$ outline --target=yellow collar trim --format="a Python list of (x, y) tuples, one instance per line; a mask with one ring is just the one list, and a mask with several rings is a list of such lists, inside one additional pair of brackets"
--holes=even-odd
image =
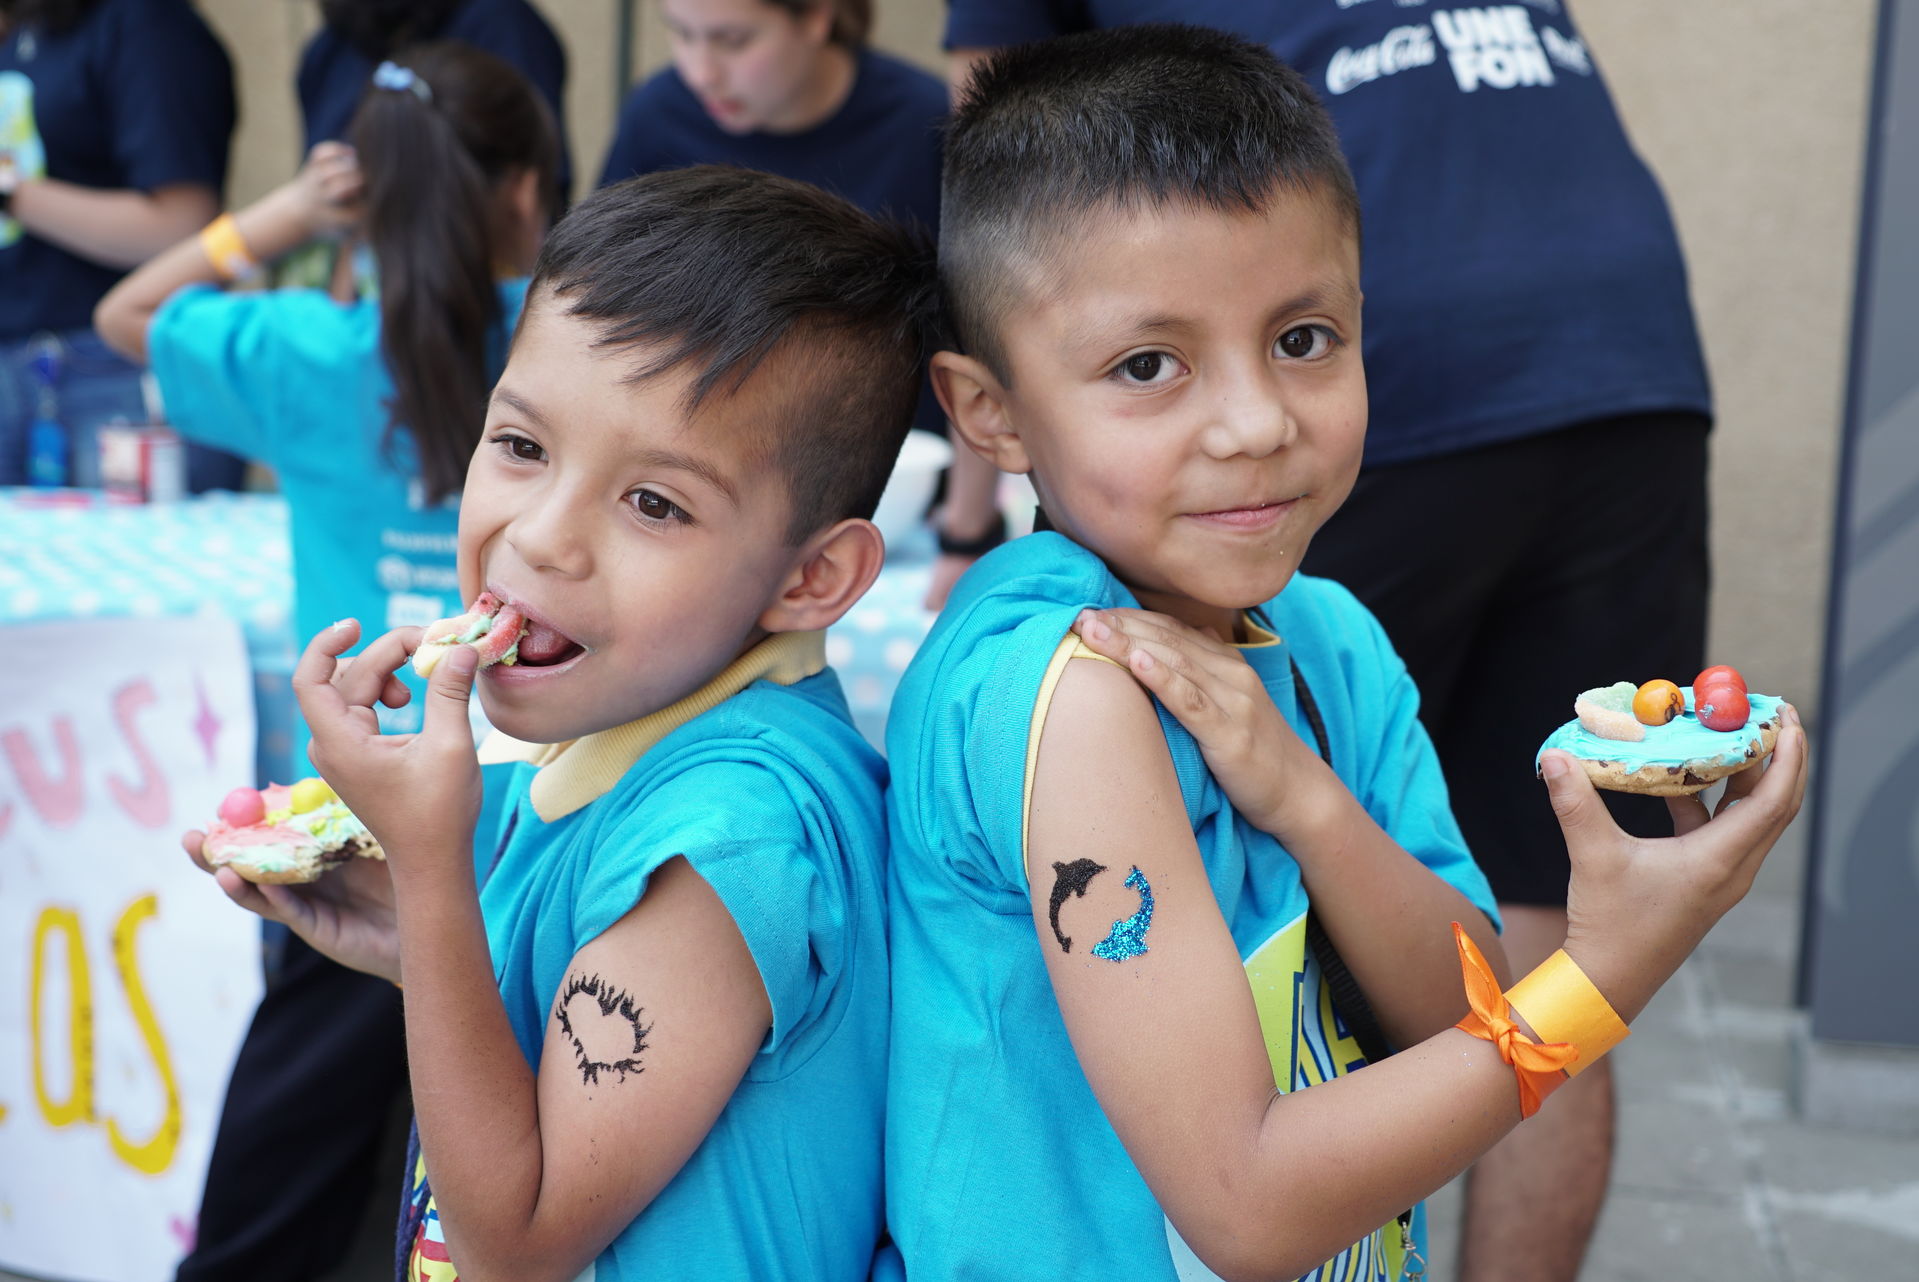
[(1249, 610), (1241, 613), (1241, 620), (1247, 640), (1240, 642), (1233, 642), (1234, 648), (1241, 649), (1264, 648), (1280, 644), (1281, 638), (1275, 633), (1259, 624)]
[(605, 795), (647, 751), (678, 727), (714, 708), (759, 679), (790, 686), (821, 671), (826, 667), (824, 631), (776, 633), (738, 657), (703, 687), (675, 703), (633, 721), (559, 744), (524, 743), (494, 730), (478, 750), (481, 764), (528, 762), (538, 767), (530, 788), (530, 800), (537, 815), (546, 822), (558, 820)]

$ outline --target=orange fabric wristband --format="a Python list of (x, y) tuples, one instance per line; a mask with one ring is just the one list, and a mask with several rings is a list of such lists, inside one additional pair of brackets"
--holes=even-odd
[(214, 220), (199, 232), (199, 243), (216, 271), (224, 280), (233, 281), (252, 275), (260, 266), (248, 248), (231, 213), (227, 213)]
[(1568, 1079), (1563, 1072), (1581, 1053), (1572, 1043), (1541, 1044), (1528, 1037), (1511, 1018), (1510, 1008), (1487, 961), (1456, 921), (1453, 925), (1470, 1012), (1455, 1027), (1471, 1035), (1493, 1043), (1504, 1061), (1513, 1068), (1518, 1084), (1522, 1118), (1530, 1118), (1552, 1091)]
[(1575, 1076), (1600, 1058), (1630, 1034), (1629, 1029), (1573, 959), (1561, 949), (1507, 991), (1505, 996), (1512, 1009), (1523, 1016), (1543, 1041), (1569, 1043), (1578, 1049), (1577, 1058), (1566, 1066), (1567, 1077)]

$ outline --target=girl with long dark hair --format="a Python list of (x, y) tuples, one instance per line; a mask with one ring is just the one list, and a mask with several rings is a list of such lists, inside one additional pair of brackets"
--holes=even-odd
[[(422, 45), (379, 65), (343, 142), (318, 145), (295, 180), (157, 258), (108, 295), (95, 317), (101, 333), (127, 355), (152, 361), (172, 421), (185, 434), (260, 458), (276, 470), (291, 512), (295, 566), (295, 631), (305, 635), (345, 616), (367, 620), (369, 633), (459, 611), (454, 555), (458, 493), (553, 204), (557, 143), (549, 112), (531, 85), (503, 62), (467, 45)], [(387, 983), (334, 964), (295, 938), (285, 940), (229, 1084), (199, 1217), (197, 1243), (176, 1274), (181, 1282), (321, 1275), (344, 1254), (374, 1180), (382, 1126), (406, 1083), (399, 995)], [(312, 288), (224, 293), (214, 284), (317, 238), (353, 229), (372, 248), (373, 296), (343, 302)], [(366, 862), (327, 881), (338, 893), (379, 899), (385, 870)], [(411, 703), (389, 711), (389, 729), (415, 729), (424, 692), (416, 685)]]

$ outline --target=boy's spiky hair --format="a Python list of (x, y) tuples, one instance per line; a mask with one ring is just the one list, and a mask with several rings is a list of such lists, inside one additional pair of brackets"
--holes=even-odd
[(1331, 120), (1305, 80), (1262, 47), (1221, 32), (1183, 25), (1147, 24), (1069, 36), (1003, 50), (983, 64), (949, 125), (944, 162), (939, 263), (949, 326), (963, 351), (983, 361), (1003, 382), (1010, 377), (997, 330), (1022, 290), (1044, 284), (1049, 260), (1087, 215), (1106, 209), (1186, 203), (1227, 212), (1260, 212), (1280, 189), (1325, 198), (1358, 232), (1359, 200)]
[(791, 394), (758, 430), (755, 445), (786, 476), (793, 505), (787, 538), (794, 544), (843, 517), (871, 517), (913, 417), (935, 316), (937, 289), (932, 250), (920, 233), (868, 215), (846, 201), (805, 183), (738, 168), (706, 165), (645, 175), (597, 191), (567, 214), (544, 243), (528, 293), (530, 309), (549, 296), (599, 330), (598, 346), (633, 350), (635, 382), (689, 366), (688, 409), (737, 389), (772, 357), (792, 380)]

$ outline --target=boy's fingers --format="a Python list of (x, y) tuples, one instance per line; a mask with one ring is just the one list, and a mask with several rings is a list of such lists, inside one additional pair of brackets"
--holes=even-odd
[(231, 868), (222, 867), (214, 872), (216, 882), (231, 901), (240, 907), (270, 920), (281, 921), (272, 904), (261, 894), (261, 887), (247, 880)]
[(470, 694), (478, 662), (477, 652), (469, 645), (458, 645), (451, 648), (435, 669), (429, 681), (422, 720), (422, 736), (431, 739), (445, 738), (472, 745), (472, 731), (469, 710)]
[(182, 834), (181, 847), (190, 857), (196, 866), (204, 872), (211, 873), (215, 870), (206, 860), (204, 854), (205, 832), (195, 829)]
[(1238, 654), (1222, 642), (1173, 618), (1153, 612), (1121, 607), (1103, 611), (1101, 617), (1126, 634), (1145, 640), (1157, 641), (1164, 645), (1188, 649), (1198, 655), (1239, 660)]
[(1541, 774), (1547, 786), (1554, 812), (1570, 849), (1589, 838), (1618, 830), (1585, 770), (1568, 754), (1556, 750), (1545, 753), (1541, 760)]
[(1674, 825), (1674, 837), (1683, 836), (1705, 825), (1711, 817), (1697, 795), (1685, 795), (1664, 798)]
[(317, 734), (321, 728), (315, 718), (337, 715), (347, 702), (332, 683), (340, 655), (358, 641), (360, 629), (357, 620), (347, 619), (338, 622), (316, 634), (308, 643), (295, 667), (291, 680), (292, 688), (311, 729)]
[(337, 682), (347, 703), (369, 708), (379, 700), (395, 680), (395, 674), (409, 659), (418, 642), (422, 630), (415, 627), (393, 629), (375, 639), (347, 665), (344, 676)]
[(391, 708), (403, 707), (411, 698), (411, 689), (395, 676), (389, 676), (380, 697), (380, 702)]

